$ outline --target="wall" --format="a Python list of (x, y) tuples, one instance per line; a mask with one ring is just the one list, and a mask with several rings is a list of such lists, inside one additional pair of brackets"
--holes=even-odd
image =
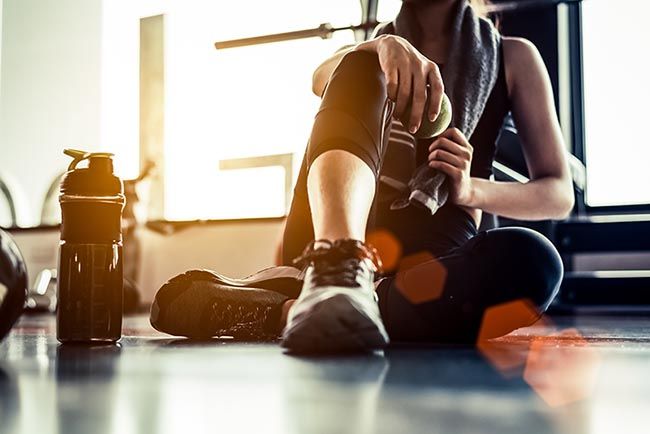
[(209, 223), (189, 227), (172, 234), (164, 235), (150, 231), (145, 232), (143, 238), (144, 245), (141, 265), (142, 275), (139, 281), (144, 300), (151, 300), (159, 287), (170, 278), (189, 269), (204, 268), (211, 269), (231, 277), (244, 277), (274, 264), (276, 249), (279, 244), (283, 228), (283, 222), (278, 220), (263, 220), (261, 221), (234, 221), (219, 223)]
[[(202, 268), (211, 269), (231, 277), (243, 277), (274, 264), (276, 249), (279, 243), (283, 228), (283, 221), (279, 220), (238, 221), (198, 224), (170, 233), (161, 234), (150, 230), (143, 230), (142, 240), (143, 244), (138, 283), (144, 301), (151, 301), (157, 290), (164, 282), (175, 275), (191, 269)], [(43, 268), (57, 268), (59, 233), (57, 228), (31, 228), (10, 230), (27, 263), (30, 284), (33, 288), (36, 275)]]
[(0, 159), (0, 174), (8, 178), (21, 197), (19, 216), (21, 225), (38, 224), (42, 200), (51, 182), (66, 166), (66, 158), (62, 154), (63, 147), (91, 147), (99, 143), (100, 111), (101, 0), (4, 0), (2, 18), (2, 49), (0, 93), (0, 155), (11, 155)]

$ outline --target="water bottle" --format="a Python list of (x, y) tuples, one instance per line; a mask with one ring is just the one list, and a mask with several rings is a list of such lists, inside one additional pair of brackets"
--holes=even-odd
[[(62, 216), (58, 279), (57, 338), (61, 342), (115, 342), (121, 338), (123, 303), (123, 261), (121, 223), (121, 216), (125, 201), (122, 181), (113, 174), (112, 153), (92, 153), (68, 149), (63, 152), (73, 158), (62, 181), (59, 199)], [(78, 163), (88, 160), (88, 167), (77, 168)]]

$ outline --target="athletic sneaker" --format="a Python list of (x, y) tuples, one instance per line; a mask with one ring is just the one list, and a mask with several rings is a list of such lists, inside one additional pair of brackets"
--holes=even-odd
[(282, 346), (293, 352), (306, 353), (325, 352), (370, 351), (384, 347), (388, 344), (389, 339), (380, 316), (374, 284), (374, 275), (380, 267), (380, 262), (374, 249), (357, 240), (343, 239), (332, 242), (325, 240), (312, 241), (295, 263), (305, 268), (305, 280), (299, 297), (290, 310), (283, 334)]
[(240, 339), (261, 340), (277, 339), (281, 332), (281, 316), (283, 303), (290, 298), (297, 298), (303, 280), (301, 271), (293, 267), (282, 266), (269, 268), (242, 279), (234, 279), (206, 270), (190, 270), (171, 279), (160, 288), (156, 295), (151, 308), (150, 322), (155, 329), (172, 335), (201, 339), (205, 339), (216, 336), (232, 336)]

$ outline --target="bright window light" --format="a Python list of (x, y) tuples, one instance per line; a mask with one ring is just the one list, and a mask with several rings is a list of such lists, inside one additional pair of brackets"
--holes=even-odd
[(647, 50), (650, 45), (650, 28), (647, 23), (650, 7), (647, 3), (636, 0), (590, 0), (582, 4), (583, 18), (583, 54), (587, 183), (586, 199), (589, 206), (603, 206), (645, 204), (650, 204), (650, 139), (645, 131), (650, 115), (650, 85), (648, 81), (650, 62)]
[(392, 21), (396, 16), (400, 9), (402, 4), (402, 0), (380, 0), (378, 4), (377, 17), (377, 21), (382, 22), (388, 21)]
[(164, 218), (172, 220), (217, 219), (280, 216), (285, 214), (285, 172), (280, 166), (230, 170), (219, 170), (221, 160), (284, 154), (294, 154), (294, 182), (320, 100), (311, 90), (312, 74), (316, 67), (343, 45), (354, 43), (353, 31), (339, 31), (329, 39), (313, 38), (216, 51), (213, 44), (217, 41), (314, 28), (327, 21), (337, 27), (361, 23), (361, 7), (359, 1), (343, 0), (252, 0), (244, 2), (147, 0), (142, 2), (118, 1), (105, 2), (103, 45), (103, 80), (102, 139), (107, 149), (115, 149), (119, 173), (135, 176), (138, 163), (138, 24), (141, 17), (164, 14), (165, 37)]
[(330, 39), (313, 38), (216, 51), (213, 45), (215, 41), (312, 28), (326, 21), (341, 27), (360, 22), (361, 10), (358, 2), (347, 0), (323, 0), (306, 2), (298, 0), (227, 2), (186, 1), (171, 3), (165, 17), (166, 32), (165, 49), (165, 218), (172, 220), (236, 218), (285, 215), (285, 171), (279, 167), (219, 171), (219, 160), (292, 153), (297, 165), (302, 157), (320, 100), (310, 89), (314, 69), (342, 45), (354, 43), (352, 31), (338, 32)]

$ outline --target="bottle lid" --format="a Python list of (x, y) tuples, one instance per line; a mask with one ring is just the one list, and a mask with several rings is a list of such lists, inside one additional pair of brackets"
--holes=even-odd
[[(100, 152), (89, 152), (73, 149), (65, 149), (64, 153), (73, 158), (72, 162), (68, 165), (68, 170), (61, 184), (61, 194), (80, 196), (117, 196), (123, 194), (123, 185), (120, 179), (113, 174), (113, 168), (112, 153)], [(88, 159), (88, 167), (77, 167), (79, 163)]]

